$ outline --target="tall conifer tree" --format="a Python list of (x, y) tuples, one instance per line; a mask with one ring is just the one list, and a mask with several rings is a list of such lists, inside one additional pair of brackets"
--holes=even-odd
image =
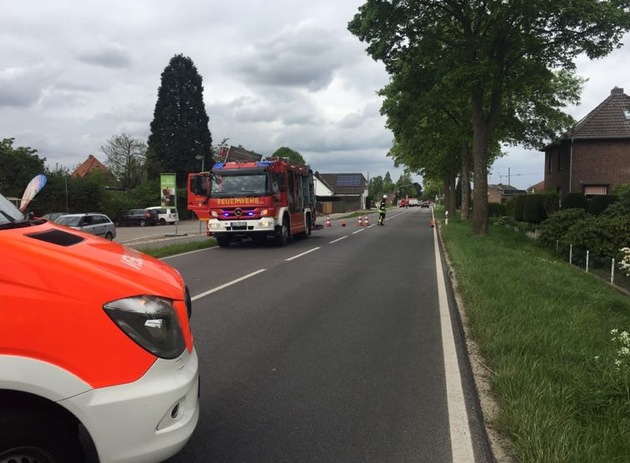
[(203, 160), (206, 168), (212, 167), (212, 139), (208, 124), (209, 120), (204, 106), (202, 78), (190, 58), (179, 54), (172, 57), (161, 76), (161, 83), (154, 112), (154, 118), (150, 125), (151, 131), (148, 141), (147, 168), (150, 179), (158, 178), (161, 172), (176, 172), (178, 186), (185, 186), (188, 172), (199, 171)]

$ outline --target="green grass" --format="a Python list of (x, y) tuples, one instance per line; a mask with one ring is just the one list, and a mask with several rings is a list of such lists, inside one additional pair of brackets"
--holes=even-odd
[(202, 241), (175, 244), (157, 248), (146, 248), (138, 247), (139, 251), (157, 258), (161, 258), (192, 251), (204, 249), (216, 246), (217, 244), (215, 239), (209, 238), (208, 240)]
[(447, 252), (454, 268), (459, 290), (467, 316), (471, 335), (478, 345), (485, 362), (492, 372), (491, 388), (500, 410), (491, 426), (510, 439), (513, 458), (519, 463), (597, 463), (630, 462), (630, 368), (615, 369), (617, 349), (611, 340), (610, 329), (630, 330), (630, 298), (594, 276), (561, 261), (525, 236), (501, 226), (491, 226), (487, 236), (473, 236), (471, 226), (450, 217), (448, 225), (442, 225), (441, 231)]

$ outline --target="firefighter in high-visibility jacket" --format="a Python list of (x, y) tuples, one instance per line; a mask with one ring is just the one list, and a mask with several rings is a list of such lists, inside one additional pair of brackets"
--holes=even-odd
[(386, 212), (386, 203), (387, 195), (383, 195), (382, 199), (381, 200), (378, 204), (378, 208), (379, 216), (377, 223), (377, 225), (381, 226), (384, 225), (385, 216)]

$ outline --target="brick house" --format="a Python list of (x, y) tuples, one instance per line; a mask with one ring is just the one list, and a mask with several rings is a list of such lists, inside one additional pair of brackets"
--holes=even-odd
[(100, 172), (110, 181), (115, 182), (115, 178), (111, 171), (94, 156), (91, 153), (86, 160), (81, 164), (72, 172), (71, 177), (84, 177), (89, 174), (95, 172)]
[(517, 195), (526, 193), (526, 191), (518, 189), (510, 185), (506, 185), (501, 183), (499, 184), (488, 184), (488, 203), (497, 203), (499, 204), (507, 202), (510, 199)]
[(554, 142), (544, 148), (545, 156), (545, 174), (544, 183), (546, 191), (556, 191), (561, 197), (569, 193), (582, 193), (586, 195), (610, 194), (615, 186), (622, 184), (630, 184), (630, 97), (624, 93), (622, 88), (615, 87), (608, 97), (564, 135), (561, 139)]

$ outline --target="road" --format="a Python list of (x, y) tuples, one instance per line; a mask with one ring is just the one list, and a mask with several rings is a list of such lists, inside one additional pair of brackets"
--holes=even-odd
[(390, 209), (385, 227), (377, 227), (372, 214), (369, 227), (358, 226), (355, 218), (343, 228), (339, 219), (307, 239), (295, 240), (285, 247), (245, 242), (225, 248), (214, 248), (165, 259), (183, 274), (193, 294), (193, 328), (201, 365), (201, 415), (199, 425), (188, 445), (168, 462), (280, 462), (401, 463), (492, 462), (454, 303), (442, 265), (428, 208)]

